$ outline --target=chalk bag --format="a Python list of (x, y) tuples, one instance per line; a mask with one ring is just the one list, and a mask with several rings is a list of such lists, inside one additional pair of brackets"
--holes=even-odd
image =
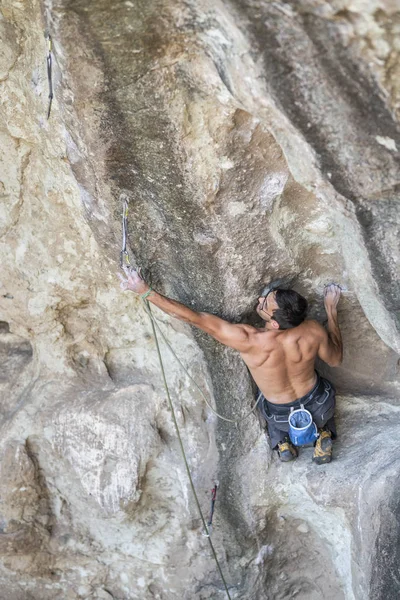
[(292, 443), (296, 446), (301, 446), (313, 444), (318, 437), (317, 427), (313, 420), (311, 413), (301, 405), (301, 408), (296, 410), (292, 410), (289, 416), (289, 436)]

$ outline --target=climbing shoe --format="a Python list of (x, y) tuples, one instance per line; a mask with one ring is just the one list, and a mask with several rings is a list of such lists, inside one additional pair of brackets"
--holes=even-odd
[(329, 463), (332, 459), (332, 436), (330, 431), (326, 430), (321, 430), (318, 438), (314, 447), (313, 462), (317, 464), (322, 464)]
[(277, 449), (279, 458), (283, 462), (288, 462), (298, 457), (298, 453), (297, 449), (293, 445), (287, 436), (283, 441), (279, 443)]

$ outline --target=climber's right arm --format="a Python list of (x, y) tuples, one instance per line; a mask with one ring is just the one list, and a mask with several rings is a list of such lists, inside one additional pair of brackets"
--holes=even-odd
[(324, 292), (324, 303), (328, 319), (327, 332), (320, 326), (321, 340), (318, 352), (318, 356), (328, 364), (333, 367), (339, 366), (343, 359), (343, 343), (338, 321), (337, 308), (341, 293), (341, 287), (335, 284), (330, 284), (325, 287)]

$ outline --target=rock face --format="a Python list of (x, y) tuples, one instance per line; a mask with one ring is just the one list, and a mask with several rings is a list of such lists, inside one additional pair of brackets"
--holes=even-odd
[[(192, 377), (222, 415), (243, 420), (253, 403), (254, 388), (238, 354), (155, 310), (157, 321), (187, 370), (183, 370), (163, 342), (162, 351), (177, 418), (201, 507), (207, 517), (214, 479), (219, 483), (212, 538), (232, 599), (381, 600), (400, 596), (397, 546), (400, 535), (398, 496), (400, 382), (398, 196), (399, 192), (400, 6), (395, 0), (310, 0), (138, 1), (32, 0), (27, 3), (4, 0), (0, 13), (1, 280), (0, 284), (1, 428), (0, 495), (0, 600), (26, 600), (227, 598), (196, 509), (164, 391), (151, 325), (138, 298), (120, 292), (115, 275), (119, 261), (122, 201), (128, 199), (130, 253), (160, 291), (193, 307), (235, 321), (254, 322), (254, 302), (266, 282), (279, 277), (310, 299), (312, 317), (324, 321), (322, 290), (326, 282), (339, 281), (345, 289), (338, 309), (345, 347), (344, 364), (338, 369), (320, 368), (337, 385), (339, 435), (333, 464), (316, 468), (307, 449), (293, 465), (280, 465), (270, 451), (260, 419), (254, 413), (237, 426), (218, 420), (205, 403)], [(56, 96), (47, 121), (46, 28), (53, 38), (53, 83)]]

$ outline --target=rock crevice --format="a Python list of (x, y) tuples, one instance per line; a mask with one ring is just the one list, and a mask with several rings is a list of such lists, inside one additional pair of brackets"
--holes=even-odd
[[(6, 0), (0, 10), (3, 49), (0, 53), (1, 218), (0, 337), (1, 376), (0, 580), (9, 600), (193, 599), (226, 597), (196, 510), (164, 392), (151, 325), (139, 299), (119, 291), (115, 275), (120, 252), (122, 200), (129, 201), (129, 252), (158, 290), (196, 309), (258, 326), (253, 309), (258, 294), (269, 280), (282, 278), (310, 300), (310, 316), (324, 322), (323, 286), (335, 280), (344, 286), (338, 313), (345, 343), (345, 360), (339, 369), (317, 366), (337, 386), (339, 439), (332, 464), (316, 470), (307, 448), (293, 465), (279, 465), (269, 447), (257, 413), (235, 426), (214, 417), (190, 377), (194, 378), (219, 413), (242, 420), (254, 402), (254, 386), (238, 354), (154, 309), (154, 315), (187, 370), (181, 368), (163, 341), (162, 352), (183, 441), (203, 511), (207, 514), (213, 482), (219, 481), (212, 537), (233, 599), (381, 599), (399, 595), (396, 563), (386, 555), (399, 537), (398, 508), (395, 497), (399, 452), (396, 446), (400, 391), (399, 348), (398, 204), (400, 135), (398, 119), (399, 73), (396, 64), (399, 15), (390, 1), (376, 0), (363, 12), (356, 3), (320, 0), (289, 2), (256, 0), (120, 2), (73, 0), (32, 1), (24, 7)], [(47, 85), (45, 28), (53, 35), (55, 98), (50, 119), (46, 120)]]

